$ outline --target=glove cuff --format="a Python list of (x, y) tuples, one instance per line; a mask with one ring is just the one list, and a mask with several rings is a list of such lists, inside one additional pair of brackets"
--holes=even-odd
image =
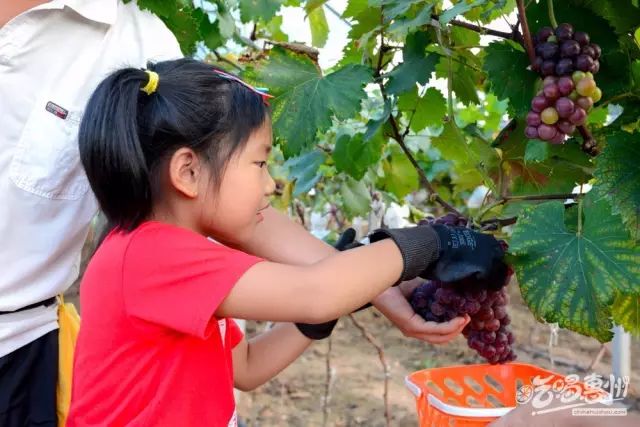
[(415, 278), (428, 269), (430, 265), (438, 259), (441, 251), (440, 244), (440, 240), (435, 230), (430, 226), (423, 225), (415, 227), (398, 229), (379, 229), (373, 232), (369, 237), (371, 243), (388, 238), (392, 239), (399, 249), (403, 258), (403, 270), (400, 278), (396, 285), (403, 281)]
[(294, 324), (302, 334), (308, 338), (314, 340), (320, 340), (326, 338), (330, 336), (334, 328), (337, 323), (338, 319), (318, 324), (296, 323)]

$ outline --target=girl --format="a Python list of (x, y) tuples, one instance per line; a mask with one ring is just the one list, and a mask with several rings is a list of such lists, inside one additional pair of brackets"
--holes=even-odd
[[(493, 279), (503, 272), (502, 251), (494, 237), (439, 225), (377, 231), (369, 236), (371, 244), (339, 253), (306, 267), (266, 261), (238, 250), (258, 228), (275, 186), (266, 166), (272, 143), (270, 118), (264, 95), (238, 79), (197, 60), (183, 59), (158, 63), (151, 70), (125, 69), (113, 73), (98, 86), (87, 106), (79, 134), (80, 155), (90, 184), (112, 228), (92, 259), (83, 278), (81, 300), (83, 319), (75, 356), (72, 400), (68, 425), (195, 426), (234, 426), (236, 417), (232, 389), (251, 390), (273, 377), (299, 356), (312, 340), (328, 337), (337, 317), (356, 309), (392, 285), (418, 276), (452, 280), (472, 274)], [(269, 331), (247, 342), (231, 317), (282, 322)], [(469, 319), (460, 318), (443, 325), (441, 343), (458, 334)]]

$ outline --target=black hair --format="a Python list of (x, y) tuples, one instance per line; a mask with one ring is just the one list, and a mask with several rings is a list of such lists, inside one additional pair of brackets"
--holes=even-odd
[(115, 71), (101, 82), (89, 100), (79, 129), (79, 145), (80, 157), (92, 189), (109, 223), (109, 228), (134, 229), (151, 214), (153, 203), (157, 199), (161, 186), (160, 169), (178, 148), (187, 147), (192, 149), (210, 165), (213, 184), (218, 189), (225, 168), (234, 153), (243, 148), (252, 132), (260, 128), (270, 113), (261, 96), (242, 84), (215, 73), (212, 65), (191, 59), (180, 59), (149, 64), (147, 68), (159, 74), (159, 82), (156, 91), (150, 95), (140, 90), (149, 82), (149, 74), (142, 69), (128, 68)]

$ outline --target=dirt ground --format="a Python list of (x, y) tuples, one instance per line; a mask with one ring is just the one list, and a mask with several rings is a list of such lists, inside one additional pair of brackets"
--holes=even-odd
[[(330, 364), (331, 378), (326, 426), (385, 426), (383, 396), (384, 376), (377, 352), (348, 318), (342, 318), (332, 337)], [(328, 341), (324, 340), (314, 344), (303, 356), (273, 380), (253, 392), (241, 394), (238, 404), (239, 414), (248, 427), (286, 426), (323, 426), (323, 401), (326, 386)], [(411, 372), (426, 368), (463, 364), (482, 363), (481, 359), (467, 346), (463, 337), (459, 337), (449, 344), (437, 346), (406, 338), (373, 308), (355, 315), (383, 346), (390, 371), (388, 396), (392, 426), (415, 426), (417, 421), (414, 399), (404, 385), (404, 377)], [(550, 362), (549, 351), (550, 327), (536, 321), (523, 303), (517, 285), (510, 287), (511, 302), (509, 309), (517, 341), (514, 345), (519, 361), (533, 364), (564, 374), (577, 373), (582, 377), (588, 372), (595, 372), (608, 377), (611, 369), (611, 356), (607, 352), (592, 370), (587, 370), (601, 348), (597, 341), (565, 330), (559, 330), (557, 346), (552, 347), (555, 365)], [(625, 402), (636, 412), (640, 408), (640, 342), (634, 338), (632, 352), (632, 372), (630, 397)], [(247, 326), (248, 334), (263, 329), (266, 325), (249, 322)]]

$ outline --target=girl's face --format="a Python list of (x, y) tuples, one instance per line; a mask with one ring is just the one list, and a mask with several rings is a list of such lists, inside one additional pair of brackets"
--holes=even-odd
[(247, 242), (251, 237), (263, 218), (261, 212), (269, 206), (269, 197), (275, 190), (275, 183), (268, 170), (267, 162), (272, 145), (272, 132), (270, 120), (265, 120), (264, 124), (251, 134), (244, 148), (235, 154), (233, 158), (228, 163), (220, 185), (219, 191), (215, 192), (210, 187), (206, 192), (201, 219), (202, 228), (207, 231), (210, 236), (222, 242), (233, 243)]

